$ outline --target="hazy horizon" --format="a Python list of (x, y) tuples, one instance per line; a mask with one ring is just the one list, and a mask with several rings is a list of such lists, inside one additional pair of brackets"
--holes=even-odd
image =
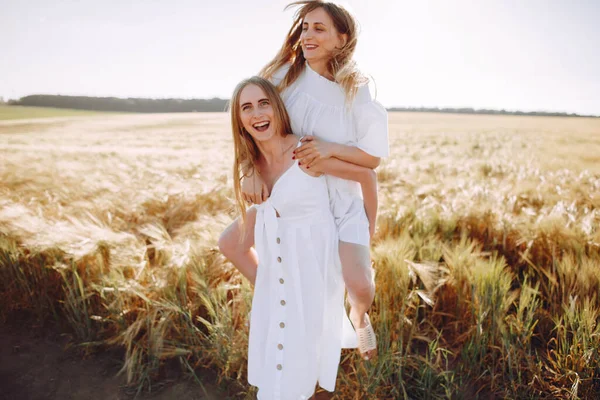
[[(51, 3), (38, 0), (16, 3), (0, 0), (3, 11), (0, 17), (0, 36), (5, 39), (0, 67), (0, 97), (14, 99), (33, 94), (54, 94), (111, 97), (178, 98), (229, 98), (236, 82), (254, 74), (276, 54), (290, 26), (293, 11), (282, 12), (288, 1), (257, 0), (253, 2), (224, 0), (219, 3), (185, 0), (170, 3), (133, 1), (127, 2), (55, 1)], [(474, 1), (460, 0), (450, 4), (443, 1), (413, 2), (380, 0), (362, 1), (345, 1), (362, 25), (355, 59), (363, 70), (374, 77), (379, 100), (387, 107), (437, 107), (560, 112), (600, 115), (600, 55), (596, 49), (600, 39), (600, 26), (594, 22), (600, 15), (600, 3), (532, 0), (528, 2), (490, 1), (483, 4)]]

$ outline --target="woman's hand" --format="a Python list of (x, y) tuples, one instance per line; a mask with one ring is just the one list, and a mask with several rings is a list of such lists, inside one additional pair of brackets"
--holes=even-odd
[(242, 198), (249, 203), (260, 204), (264, 202), (269, 196), (268, 188), (258, 173), (252, 171), (251, 175), (243, 177), (241, 183)]
[(300, 165), (309, 169), (316, 163), (322, 160), (332, 157), (335, 144), (318, 139), (313, 136), (305, 136), (301, 139), (302, 145), (294, 151), (295, 157), (299, 161)]
[(313, 167), (313, 168), (308, 169), (306, 165), (303, 164), (299, 166), (303, 171), (304, 172), (309, 175), (315, 177), (319, 177), (324, 174), (323, 173), (320, 167), (320, 163), (316, 163)]

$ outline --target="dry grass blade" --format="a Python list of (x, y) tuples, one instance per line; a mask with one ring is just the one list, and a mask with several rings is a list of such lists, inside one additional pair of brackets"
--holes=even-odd
[[(367, 367), (351, 352), (343, 355), (336, 398), (404, 398), (427, 399), (462, 398), (595, 398), (600, 391), (600, 162), (600, 119), (390, 113), (391, 156), (378, 170), (380, 189), (380, 219), (372, 250), (378, 288), (371, 318), (378, 334), (379, 358)], [(139, 391), (156, 381), (166, 360), (178, 358), (183, 370), (195, 377), (194, 368), (206, 366), (217, 370), (221, 379), (245, 381), (247, 336), (246, 319), (251, 306), (252, 288), (216, 250), (217, 236), (232, 219), (231, 167), (232, 153), (227, 114), (137, 115), (0, 123), (0, 296), (11, 301), (0, 303), (2, 320), (26, 309), (41, 319), (53, 318), (65, 324), (90, 351), (101, 345), (125, 349), (122, 372)], [(241, 388), (247, 398), (256, 394), (250, 387)]]

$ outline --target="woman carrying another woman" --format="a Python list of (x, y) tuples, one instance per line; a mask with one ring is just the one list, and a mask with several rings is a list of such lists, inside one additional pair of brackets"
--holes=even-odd
[[(292, 129), (295, 134), (304, 136), (302, 145), (293, 156), (308, 170), (326, 174), (331, 207), (339, 234), (339, 252), (344, 280), (351, 305), (350, 318), (358, 336), (358, 346), (362, 356), (367, 359), (376, 355), (376, 339), (367, 313), (374, 299), (375, 287), (369, 252), (370, 239), (375, 231), (377, 204), (377, 189), (361, 191), (358, 183), (339, 177), (353, 166), (361, 166), (373, 170), (389, 152), (387, 111), (373, 98), (367, 80), (357, 69), (352, 59), (357, 43), (357, 22), (345, 9), (331, 2), (319, 1), (300, 1), (289, 4), (298, 7), (294, 21), (282, 47), (274, 59), (263, 68), (260, 74), (277, 85), (290, 116)], [(242, 185), (244, 198), (258, 204), (267, 199), (269, 191), (263, 175), (248, 169)], [(239, 232), (230, 228), (221, 239), (224, 253), (237, 266), (235, 259), (240, 259), (250, 249), (237, 247)], [(344, 160), (345, 164), (326, 164), (324, 160)]]
[[(231, 117), (235, 154), (234, 165), (234, 191), (241, 216), (229, 227), (218, 243), (226, 254), (255, 287), (252, 307), (249, 342), (248, 367), (248, 382), (259, 388), (258, 400), (292, 400), (309, 399), (314, 393), (316, 383), (327, 390), (334, 391), (342, 344), (342, 322), (346, 315), (344, 307), (344, 285), (337, 251), (338, 237), (334, 218), (331, 212), (326, 178), (301, 167), (291, 156), (300, 143), (299, 138), (293, 135), (288, 115), (275, 87), (263, 78), (254, 77), (240, 83), (231, 98)], [(265, 202), (246, 211), (239, 182), (242, 167), (259, 171), (271, 194)], [(365, 191), (374, 191), (376, 184), (372, 170), (332, 158), (323, 161), (323, 165), (334, 170), (345, 170), (340, 176), (358, 180)], [(224, 242), (228, 236), (239, 238), (238, 246), (246, 251), (228, 253)], [(234, 230), (236, 235), (227, 235)]]

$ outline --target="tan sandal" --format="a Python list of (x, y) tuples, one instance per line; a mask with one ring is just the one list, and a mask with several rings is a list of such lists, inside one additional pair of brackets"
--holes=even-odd
[(363, 328), (355, 328), (357, 336), (358, 342), (358, 348), (361, 355), (365, 360), (369, 360), (369, 357), (365, 355), (367, 353), (373, 350), (377, 350), (377, 343), (375, 334), (371, 323), (368, 314), (366, 314), (367, 321), (367, 325)]

